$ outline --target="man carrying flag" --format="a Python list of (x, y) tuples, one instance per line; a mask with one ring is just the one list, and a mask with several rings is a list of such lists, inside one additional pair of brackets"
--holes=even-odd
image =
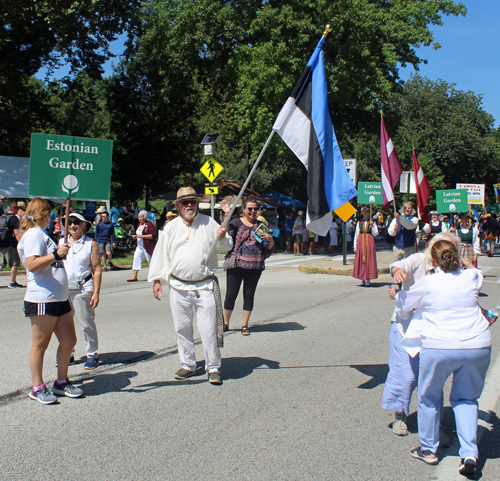
[(323, 47), (327, 32), (326, 31), (317, 46), (306, 67), (277, 118), (273, 127), (308, 170), (308, 178), (307, 182), (308, 200), (306, 223), (307, 229), (324, 237), (331, 226), (331, 212), (339, 208), (358, 194), (350, 178), (344, 163), (335, 134), (328, 107)]
[(403, 171), (401, 162), (394, 147), (391, 139), (384, 124), (383, 115), (381, 117), (381, 174), (383, 194), (383, 200), (384, 210), (389, 211), (390, 207), (390, 203), (394, 200), (394, 189)]

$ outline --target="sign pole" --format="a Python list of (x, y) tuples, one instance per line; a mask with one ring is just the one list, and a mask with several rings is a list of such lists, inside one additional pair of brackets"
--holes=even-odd
[(65, 230), (64, 237), (64, 243), (67, 244), (68, 242), (68, 230), (69, 224), (70, 204), (70, 200), (69, 196), (66, 200), (65, 220), (65, 227), (64, 232)]
[(347, 243), (346, 239), (347, 231), (347, 222), (343, 222), (343, 265), (347, 265)]
[(214, 195), (211, 195), (211, 199), (210, 203), (211, 207), (211, 216), (214, 220), (215, 219), (214, 214)]

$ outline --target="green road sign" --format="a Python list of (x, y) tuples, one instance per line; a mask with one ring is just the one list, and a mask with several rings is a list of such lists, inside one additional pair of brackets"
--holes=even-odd
[(361, 203), (366, 204), (383, 204), (383, 199), (382, 186), (381, 182), (358, 182), (358, 192), (357, 201), (359, 205)]
[(436, 201), (437, 211), (440, 213), (451, 213), (468, 212), (468, 198), (467, 189), (456, 189), (452, 190), (436, 190)]
[(70, 198), (76, 200), (98, 200), (105, 201), (110, 199), (110, 190), (112, 155), (113, 141), (107, 140), (55, 135), (37, 134), (33, 133), (31, 137), (30, 168), (29, 175), (29, 195), (57, 198)]

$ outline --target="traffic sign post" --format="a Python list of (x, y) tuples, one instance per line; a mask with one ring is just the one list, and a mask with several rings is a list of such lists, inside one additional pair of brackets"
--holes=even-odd
[(215, 195), (219, 193), (219, 184), (217, 183), (205, 183), (205, 194), (208, 195)]

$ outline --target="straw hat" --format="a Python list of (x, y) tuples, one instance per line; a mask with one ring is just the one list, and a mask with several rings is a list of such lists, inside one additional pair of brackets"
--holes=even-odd
[(181, 200), (194, 199), (198, 199), (203, 196), (199, 194), (197, 194), (195, 190), (191, 187), (183, 187), (179, 189), (177, 193), (177, 197), (174, 202)]

